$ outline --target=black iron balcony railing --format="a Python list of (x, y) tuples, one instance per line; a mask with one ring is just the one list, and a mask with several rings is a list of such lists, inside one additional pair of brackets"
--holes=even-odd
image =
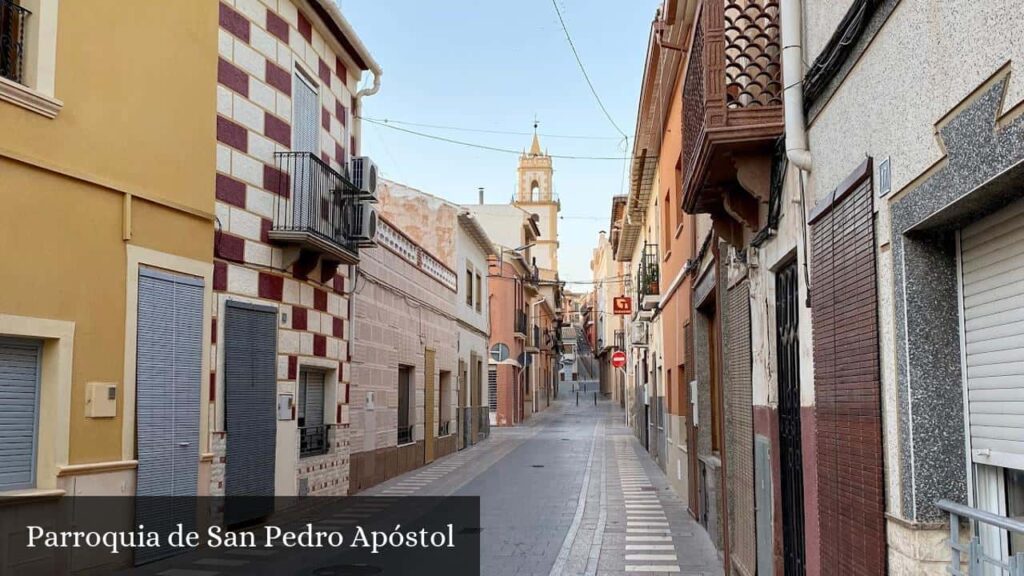
[(413, 430), (412, 426), (399, 426), (397, 434), (397, 442), (399, 445), (408, 444), (412, 442), (412, 434)]
[(328, 449), (328, 430), (327, 426), (320, 426), (300, 427), (300, 457), (305, 457), (323, 454), (327, 453)]
[(614, 345), (616, 349), (621, 350), (625, 350), (625, 330), (619, 329), (614, 331)]
[(284, 243), (290, 243), (328, 255), (341, 262), (353, 264), (358, 262), (358, 242), (355, 236), (358, 232), (359, 216), (358, 190), (347, 177), (334, 170), (314, 154), (305, 152), (275, 152), (278, 170), (277, 195), (273, 222), (269, 235), (272, 240)]
[(521, 310), (517, 310), (515, 316), (515, 324), (514, 328), (516, 333), (522, 334), (525, 336), (527, 333), (527, 314)]
[(645, 296), (657, 296), (660, 292), (660, 266), (658, 254), (658, 245), (651, 243), (647, 243), (644, 248), (640, 260), (637, 271), (637, 289), (638, 301), (642, 304)]
[(23, 7), (15, 0), (0, 0), (0, 76), (24, 85), (25, 36), (29, 17), (32, 13)]

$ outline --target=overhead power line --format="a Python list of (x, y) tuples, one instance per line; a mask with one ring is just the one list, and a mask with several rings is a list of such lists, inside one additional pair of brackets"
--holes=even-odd
[[(520, 155), (521, 151), (513, 149), (509, 149), (462, 141), (445, 137), (412, 130), (377, 121), (364, 117), (360, 117), (361, 120), (374, 125), (430, 139), (473, 148), (509, 154)], [(619, 161), (630, 158), (622, 156), (580, 156), (551, 154), (547, 156), (555, 159), (578, 160), (615, 161)]]
[[(522, 136), (533, 136), (533, 132), (460, 127), (443, 125), (420, 123), (384, 118), (369, 118), (363, 117), (364, 120), (385, 124), (393, 124), (423, 128), (479, 133)], [(544, 138), (561, 139), (596, 140), (610, 140), (621, 141), (621, 137), (608, 136), (572, 135), (543, 133), (537, 135)]]
[(617, 125), (600, 98), (584, 66), (568, 30), (556, 0), (552, 0), (552, 4), (558, 17), (560, 23), (567, 40), (578, 65), (595, 99), (601, 110), (612, 125), (623, 138), (628, 140), (628, 137), (622, 129)]

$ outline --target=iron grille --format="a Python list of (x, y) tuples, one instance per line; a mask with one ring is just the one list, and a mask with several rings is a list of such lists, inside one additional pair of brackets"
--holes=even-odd
[(644, 296), (651, 295), (657, 295), (661, 292), (659, 287), (660, 275), (658, 248), (657, 244), (651, 243), (647, 243), (643, 250), (637, 272), (637, 284), (638, 302), (642, 302)]
[(400, 426), (398, 429), (397, 438), (397, 442), (399, 445), (411, 443), (412, 441), (412, 426)]
[(358, 253), (358, 244), (354, 237), (360, 222), (358, 191), (348, 178), (333, 169), (314, 154), (306, 152), (275, 152), (278, 170), (277, 194), (272, 231), (309, 234), (321, 240), (345, 249), (354, 254)]
[(21, 6), (17, 0), (0, 0), (0, 76), (24, 85), (24, 51), (27, 22), (31, 12)]
[(300, 427), (300, 457), (305, 457), (323, 454), (327, 453), (328, 449), (327, 435), (328, 431), (327, 426), (320, 426)]
[(778, 409), (780, 444), (784, 568), (785, 576), (803, 576), (805, 572), (805, 547), (804, 532), (802, 448), (801, 439), (799, 361), (798, 315), (799, 305), (797, 264), (794, 260), (778, 273), (776, 279), (776, 304), (779, 405)]

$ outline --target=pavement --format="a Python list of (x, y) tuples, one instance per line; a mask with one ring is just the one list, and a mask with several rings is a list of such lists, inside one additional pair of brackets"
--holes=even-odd
[[(625, 425), (623, 410), (608, 400), (595, 400), (592, 392), (582, 393), (578, 404), (568, 381), (550, 406), (516, 427), (491, 429), (490, 439), (360, 493), (378, 498), (352, 499), (353, 509), (335, 515), (324, 524), (350, 525), (355, 519), (381, 516), (387, 506), (401, 505), (403, 496), (480, 496), (480, 534), (481, 574), (485, 576), (530, 576), (653, 574), (722, 575), (718, 553), (700, 525), (690, 517), (683, 500), (672, 491), (665, 476)], [(271, 550), (242, 550), (234, 550), (219, 558), (209, 558), (198, 552), (151, 564), (136, 572), (161, 576), (199, 576), (296, 573), (327, 574), (310, 559), (308, 568), (298, 565), (294, 555)]]
[(622, 409), (605, 399), (594, 404), (592, 392), (581, 395), (579, 406), (567, 382), (555, 403), (516, 428), (492, 428), (489, 440), (377, 486), (360, 494), (384, 496), (416, 495), (421, 496), (466, 495), (481, 496), (481, 573), (486, 576), (534, 575), (538, 576), (573, 575), (598, 576), (632, 574), (722, 575), (718, 553), (702, 527), (687, 512), (685, 502), (671, 489), (665, 475), (644, 451), (625, 423)]

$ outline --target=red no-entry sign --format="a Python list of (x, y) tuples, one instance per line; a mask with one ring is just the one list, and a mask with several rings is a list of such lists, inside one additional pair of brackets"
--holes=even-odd
[(615, 351), (611, 357), (611, 363), (613, 367), (618, 368), (623, 368), (626, 364), (627, 358), (625, 352), (621, 351)]

